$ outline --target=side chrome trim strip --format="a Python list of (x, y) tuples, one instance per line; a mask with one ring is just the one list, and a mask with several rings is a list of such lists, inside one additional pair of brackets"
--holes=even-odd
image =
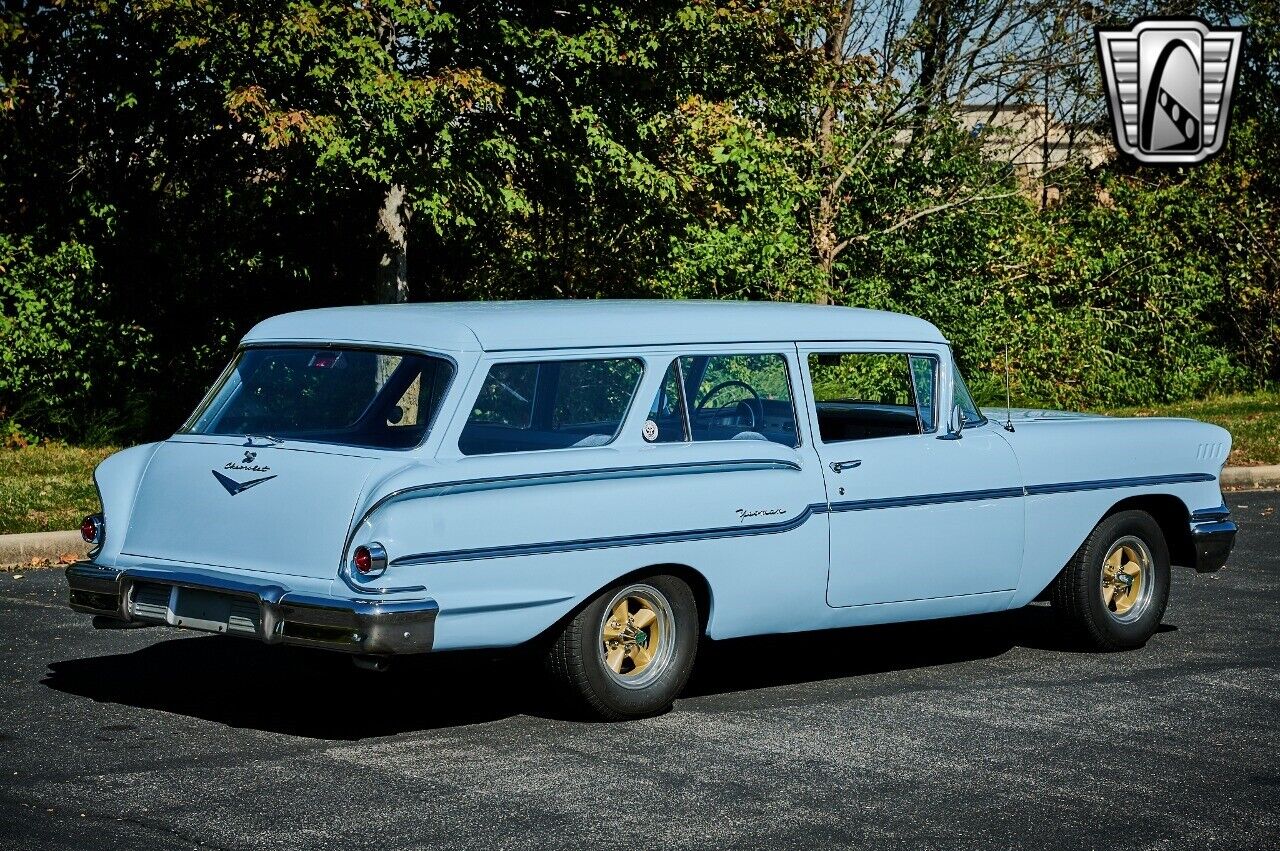
[(376, 511), (387, 503), (403, 499), (446, 495), (547, 484), (571, 483), (609, 479), (725, 472), (756, 471), (774, 469), (802, 471), (801, 465), (795, 462), (775, 459), (745, 459), (678, 463), (633, 467), (619, 467), (553, 472), (542, 472), (452, 481), (415, 486), (395, 491), (380, 498), (362, 515), (357, 527)]
[[(395, 491), (380, 498), (371, 505), (351, 527), (344, 548), (339, 574), (343, 582), (353, 591), (370, 595), (422, 591), (421, 585), (382, 589), (363, 585), (348, 574), (349, 554), (358, 530), (374, 513), (387, 504), (405, 499), (413, 499), (546, 484), (556, 484), (669, 475), (692, 475), (705, 473), (780, 470), (799, 472), (803, 469), (799, 463), (778, 459), (729, 459), (714, 461), (682, 462), (658, 465), (619, 467), (553, 472), (543, 472), (461, 480), (415, 486)], [(416, 556), (403, 556), (392, 561), (392, 566), (403, 564)]]
[(834, 513), (902, 507), (918, 506), (1022, 497), (1024, 492), (1022, 487), (1012, 487), (936, 494), (916, 495), (830, 503), (830, 511)]
[(1214, 481), (1216, 477), (1208, 473), (1184, 473), (1086, 481), (1078, 482), (1030, 485), (1025, 488), (1028, 495), (1037, 495), (1081, 491), (1199, 482)]
[(457, 550), (402, 556), (394, 561), (393, 565), (419, 565), (529, 555), (535, 555), (669, 543), (782, 533), (799, 528), (814, 514), (826, 513), (828, 509), (826, 503), (808, 505), (798, 514), (789, 520), (745, 526), (716, 527), (692, 530), (627, 535)]
[(1026, 496), (1195, 482), (1212, 481), (1216, 477), (1206, 473), (1185, 473), (1012, 487), (812, 504), (808, 505), (796, 516), (784, 521), (746, 526), (732, 526), (654, 533), (648, 533), (465, 549), (401, 556), (392, 562), (393, 567), (593, 550), (735, 537), (786, 533), (800, 527), (814, 515), (1014, 498)]
[(426, 591), (425, 585), (410, 585), (393, 587), (385, 586), (374, 587), (359, 585), (350, 574), (350, 568), (348, 564), (344, 564), (339, 570), (339, 576), (349, 589), (358, 593), (370, 595), (386, 595), (404, 593), (416, 593)]

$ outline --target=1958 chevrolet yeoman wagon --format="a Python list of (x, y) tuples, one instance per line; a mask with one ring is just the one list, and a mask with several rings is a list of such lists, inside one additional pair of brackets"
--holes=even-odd
[(1009, 609), (1048, 598), (1066, 626), (1098, 649), (1135, 648), (1152, 636), (1166, 607), (1171, 563), (1211, 572), (1224, 564), (1236, 535), (1217, 482), (1231, 445), (1227, 431), (1195, 421), (1026, 413), (993, 423), (975, 407), (939, 330), (919, 318), (865, 310), (801, 305), (640, 301), (406, 305), (306, 311), (269, 319), (256, 326), (189, 421), (170, 439), (113, 454), (95, 472), (103, 510), (84, 522), (91, 558), (67, 569), (71, 606), (104, 626), (160, 624), (348, 652), (375, 668), (396, 654), (538, 643), (553, 674), (592, 711), (608, 718), (634, 717), (668, 708), (687, 680), (699, 640), (955, 616)]

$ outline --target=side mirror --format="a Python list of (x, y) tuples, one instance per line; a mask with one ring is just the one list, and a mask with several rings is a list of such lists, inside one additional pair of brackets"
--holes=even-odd
[(964, 423), (964, 418), (962, 409), (959, 404), (952, 406), (946, 425), (946, 432), (938, 436), (938, 439), (951, 440), (957, 440), (962, 438), (962, 431)]

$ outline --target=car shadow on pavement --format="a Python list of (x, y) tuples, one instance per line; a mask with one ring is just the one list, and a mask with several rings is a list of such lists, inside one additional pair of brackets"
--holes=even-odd
[[(1011, 611), (965, 617), (783, 635), (755, 637), (704, 643), (696, 669), (684, 697), (692, 697), (922, 668), (993, 658), (1019, 647), (1036, 650), (1075, 653), (1094, 652), (1064, 632), (1048, 605), (1033, 605)], [(1176, 627), (1164, 623), (1157, 632), (1176, 631)]]
[[(256, 643), (220, 635), (166, 639), (133, 652), (53, 662), (42, 684), (55, 690), (89, 699), (190, 716), (231, 726), (321, 739), (352, 740), (497, 720), (520, 714), (560, 719), (573, 717), (557, 700), (535, 655), (526, 648), (508, 653), (456, 652), (397, 659), (389, 671), (380, 673), (357, 669), (341, 654)], [(1071, 653), (1080, 650), (1062, 635), (1047, 608), (1035, 606), (1010, 612), (936, 621), (704, 642), (686, 697), (736, 693), (809, 681), (821, 681), (994, 658), (1016, 647)]]
[(351, 740), (496, 720), (517, 714), (549, 715), (555, 708), (542, 705), (538, 667), (520, 655), (464, 652), (397, 659), (388, 672), (358, 670), (345, 655), (214, 636), (165, 639), (134, 652), (52, 662), (42, 683), (52, 689), (98, 701), (186, 715), (231, 726), (322, 739)]

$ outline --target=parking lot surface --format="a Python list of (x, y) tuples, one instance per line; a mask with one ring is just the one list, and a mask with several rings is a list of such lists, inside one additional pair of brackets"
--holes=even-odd
[(529, 848), (866, 847), (1275, 848), (1280, 828), (1280, 493), (1241, 493), (1228, 498), (1242, 531), (1235, 553), (1219, 575), (1177, 570), (1163, 630), (1142, 650), (1108, 655), (1081, 652), (1060, 640), (1046, 608), (938, 622), (713, 643), (706, 648), (686, 696), (665, 716), (618, 725), (568, 720), (549, 702), (536, 664), (522, 656), (445, 655), (410, 661), (385, 674), (358, 671), (342, 657), (167, 630), (99, 631), (65, 607), (61, 570), (0, 575), (0, 848), (94, 848)]

